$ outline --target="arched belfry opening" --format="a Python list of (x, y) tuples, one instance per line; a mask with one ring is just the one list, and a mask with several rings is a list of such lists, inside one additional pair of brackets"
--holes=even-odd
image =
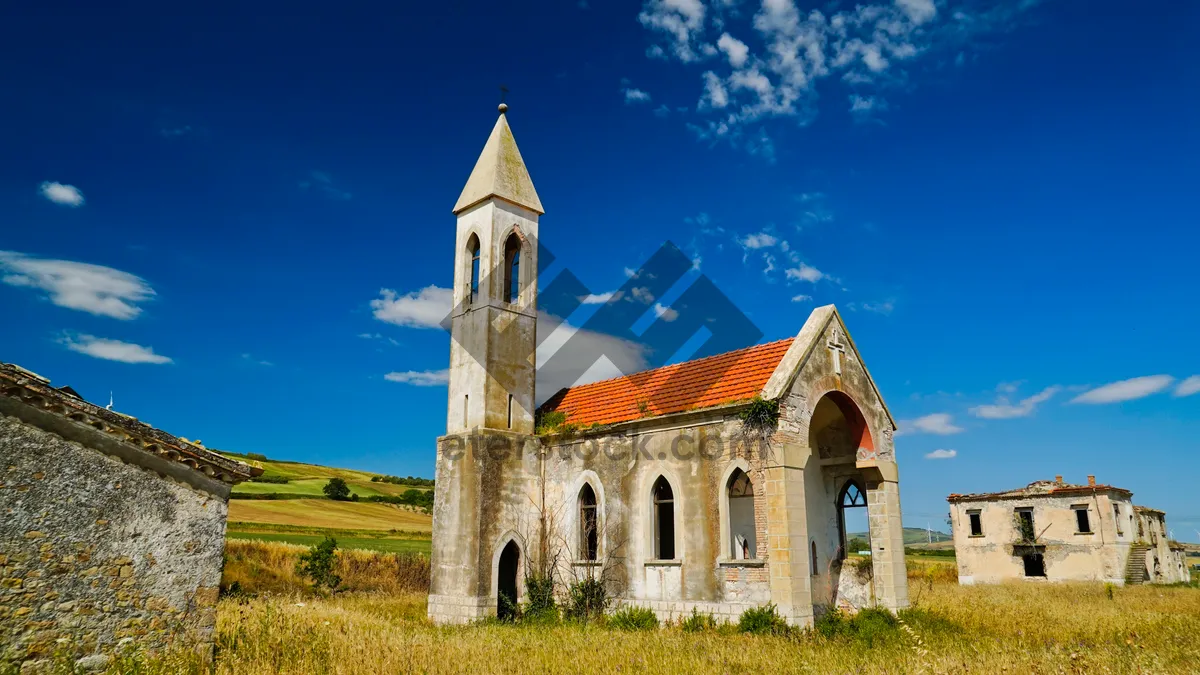
[(733, 471), (726, 484), (728, 507), (729, 557), (734, 560), (751, 560), (756, 559), (757, 540), (756, 536), (754, 487), (749, 476), (739, 467)]
[(521, 263), (523, 242), (517, 232), (513, 232), (505, 241), (503, 255), (504, 282), (503, 295), (505, 302), (512, 303), (517, 303), (520, 297), (521, 287)]
[(836, 503), (839, 534), (838, 560), (844, 560), (848, 553), (857, 551), (861, 546), (869, 549), (870, 543), (869, 519), (867, 515), (867, 497), (865, 491), (858, 481), (851, 479), (846, 482), (840, 492)]
[(480, 278), (480, 258), (481, 248), (478, 236), (473, 232), (468, 240), (466, 250), (467, 268), (466, 272), (467, 282), (465, 293), (465, 299), (468, 304), (473, 304), (478, 301)]
[(520, 548), (515, 540), (510, 540), (503, 549), (499, 559), (497, 583), (497, 617), (502, 620), (510, 620), (515, 618), (518, 607), (518, 576), (520, 568)]
[(840, 391), (830, 391), (817, 402), (810, 422), (809, 439), (810, 445), (821, 459), (844, 459), (852, 461), (861, 454), (865, 456), (875, 454), (875, 445), (866, 421), (858, 407), (850, 397)]

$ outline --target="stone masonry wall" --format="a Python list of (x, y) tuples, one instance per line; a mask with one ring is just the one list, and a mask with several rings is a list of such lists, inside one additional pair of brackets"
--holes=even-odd
[(80, 665), (97, 665), (126, 644), (152, 651), (182, 639), (204, 651), (211, 649), (222, 560), (227, 505), (223, 499), (173, 481), (6, 416), (0, 415), (0, 665), (22, 663), (27, 667), (63, 655), (83, 659)]

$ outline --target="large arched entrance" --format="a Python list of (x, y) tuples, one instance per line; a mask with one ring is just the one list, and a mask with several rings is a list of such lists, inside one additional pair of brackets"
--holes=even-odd
[(850, 397), (838, 391), (831, 391), (823, 396), (816, 405), (810, 423), (809, 441), (811, 446), (822, 460), (846, 458), (852, 460), (862, 455), (864, 459), (875, 454), (875, 446), (868, 425), (858, 407)]
[(875, 457), (875, 445), (865, 418), (856, 403), (847, 395), (839, 391), (830, 391), (820, 398), (814, 408), (809, 429), (809, 442), (814, 454), (822, 465), (827, 488), (824, 498), (832, 501), (833, 511), (829, 511), (826, 505), (818, 510), (833, 517), (828, 523), (836, 526), (836, 536), (831, 532), (824, 540), (830, 547), (826, 554), (836, 560), (843, 560), (847, 555), (870, 549), (870, 530), (867, 503), (866, 485), (856, 467), (856, 460)]
[(520, 550), (516, 541), (510, 540), (501, 553), (498, 566), (497, 595), (497, 617), (503, 620), (510, 620), (516, 617), (518, 595), (518, 575), (520, 567)]

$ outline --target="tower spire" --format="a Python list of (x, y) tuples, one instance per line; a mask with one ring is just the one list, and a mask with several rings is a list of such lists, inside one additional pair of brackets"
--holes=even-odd
[(453, 209), (453, 213), (458, 214), (490, 197), (496, 197), (539, 214), (545, 213), (506, 118), (508, 107), (503, 101), (499, 106), (499, 116), (466, 184)]

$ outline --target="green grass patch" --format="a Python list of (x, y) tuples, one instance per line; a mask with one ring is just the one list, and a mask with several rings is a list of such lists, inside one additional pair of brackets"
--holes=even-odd
[[(358, 549), (389, 553), (417, 553), (429, 555), (431, 551), (431, 539), (376, 537), (350, 537), (336, 536), (338, 548), (347, 549)], [(323, 541), (325, 535), (258, 531), (248, 532), (229, 530), (226, 535), (228, 539), (241, 540), (256, 540), (287, 543), (305, 546), (313, 546)]]

